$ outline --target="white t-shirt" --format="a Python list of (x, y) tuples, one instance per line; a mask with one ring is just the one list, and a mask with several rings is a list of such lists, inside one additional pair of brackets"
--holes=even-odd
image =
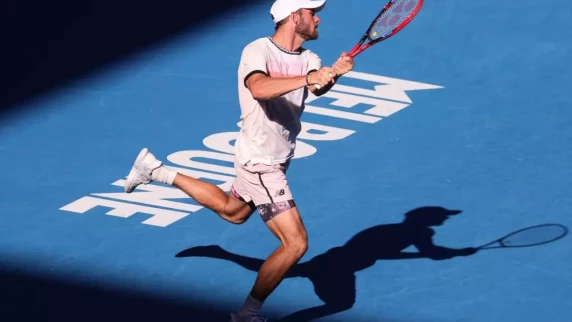
[(293, 157), (296, 144), (296, 138), (301, 130), (300, 118), (304, 109), (304, 102), (308, 95), (308, 90), (305, 86), (275, 99), (260, 101), (255, 100), (245, 84), (246, 79), (255, 73), (263, 73), (271, 77), (289, 77), (305, 75), (311, 71), (321, 69), (321, 60), (315, 53), (303, 48), (298, 51), (288, 51), (277, 46), (270, 37), (264, 37), (249, 43), (243, 50), (238, 71), (238, 90), (242, 124), (240, 131), (235, 144), (235, 151), (238, 161), (243, 165), (249, 162), (253, 164), (260, 163), (272, 165), (285, 162)]

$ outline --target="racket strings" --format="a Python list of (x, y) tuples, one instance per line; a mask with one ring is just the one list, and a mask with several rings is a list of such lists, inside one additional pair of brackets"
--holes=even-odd
[(369, 37), (372, 41), (386, 37), (389, 35), (406, 20), (408, 19), (418, 6), (420, 1), (418, 0), (396, 0), (391, 2), (389, 8), (376, 20), (369, 33)]

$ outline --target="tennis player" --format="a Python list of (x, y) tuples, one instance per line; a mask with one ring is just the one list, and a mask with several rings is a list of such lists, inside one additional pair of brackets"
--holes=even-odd
[(235, 145), (235, 163), (236, 177), (228, 195), (216, 185), (178, 173), (164, 165), (146, 147), (139, 153), (125, 183), (125, 192), (130, 193), (139, 185), (156, 181), (174, 186), (182, 190), (200, 204), (216, 213), (223, 219), (235, 224), (242, 224), (257, 210), (270, 231), (280, 240), (281, 244), (266, 260), (260, 269), (254, 285), (240, 310), (231, 314), (231, 322), (249, 322), (266, 321), (258, 315), (263, 303), (282, 281), (289, 270), (302, 258), (308, 247), (307, 233), (289, 186), (286, 173), (295, 150), (296, 138), (301, 130), (301, 117), (309, 90), (318, 97), (330, 90), (338, 78), (351, 70), (354, 64), (352, 59), (343, 52), (332, 67), (323, 67), (319, 55), (301, 46), (307, 41), (318, 39), (318, 27), (321, 19), (316, 14), (325, 7), (325, 0), (276, 0), (269, 11), (276, 27), (273, 35), (253, 40), (243, 49), (238, 69), (238, 90), (242, 124)]

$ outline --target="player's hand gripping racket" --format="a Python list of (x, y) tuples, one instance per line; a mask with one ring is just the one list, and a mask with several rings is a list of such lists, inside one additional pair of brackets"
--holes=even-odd
[[(360, 40), (348, 54), (352, 58), (353, 58), (365, 50), (378, 43), (391, 37), (403, 29), (417, 15), (423, 4), (424, 0), (390, 0), (382, 9), (370, 25)], [(320, 85), (314, 85), (319, 89)]]
[(540, 245), (555, 241), (562, 238), (567, 235), (568, 229), (564, 226), (557, 224), (543, 224), (518, 230), (505, 236), (491, 242), (478, 247), (477, 250), (491, 249), (508, 248), (527, 247)]

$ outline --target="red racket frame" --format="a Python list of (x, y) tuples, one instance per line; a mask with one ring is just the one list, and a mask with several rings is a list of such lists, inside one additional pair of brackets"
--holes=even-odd
[(375, 44), (387, 39), (391, 37), (397, 33), (405, 27), (417, 14), (420, 10), (425, 0), (420, 0), (415, 8), (410, 15), (389, 34), (388, 35), (369, 42), (365, 44), (364, 43), (368, 36), (371, 30), (378, 20), (380, 20), (385, 12), (391, 7), (393, 6), (396, 0), (391, 0), (381, 11), (372, 22), (365, 33), (360, 40), (352, 49), (348, 55), (353, 58), (365, 50), (369, 48)]

